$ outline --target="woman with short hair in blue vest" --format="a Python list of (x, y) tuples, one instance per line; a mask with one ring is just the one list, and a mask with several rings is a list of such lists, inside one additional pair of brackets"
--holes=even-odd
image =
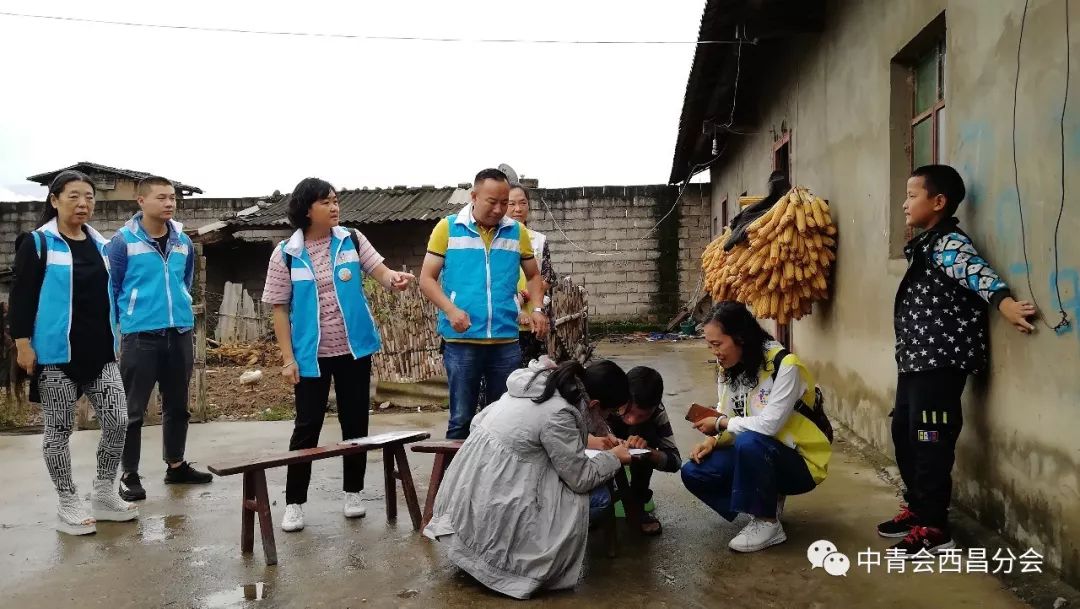
[[(410, 273), (392, 271), (382, 263), (384, 259), (361, 233), (338, 225), (340, 208), (337, 193), (330, 183), (316, 178), (307, 178), (298, 183), (288, 201), (288, 220), (296, 232), (272, 250), (262, 300), (273, 306), (274, 329), (284, 362), (282, 373), (294, 386), (296, 416), (289, 450), (317, 447), (326, 411), (331, 380), (335, 388), (338, 417), (344, 439), (363, 437), (368, 433), (371, 356), (381, 348), (379, 334), (363, 291), (364, 272), (369, 274), (386, 289), (405, 290), (413, 277)], [(287, 467), (286, 507), (281, 529), (289, 532), (304, 528), (303, 505), (306, 501), (311, 472), (310, 462)], [(366, 455), (362, 453), (343, 457), (344, 516), (352, 518), (366, 515), (360, 498), (366, 467)]]
[[(121, 499), (114, 482), (124, 444), (127, 419), (126, 399), (116, 358), (117, 342), (105, 238), (87, 223), (94, 213), (94, 185), (86, 175), (72, 170), (59, 173), (51, 184), (40, 227), (18, 244), (15, 263), (15, 279), (11, 294), (11, 334), (17, 346), (17, 363), (31, 375), (31, 401), (40, 402), (44, 421), (43, 455), (59, 497), (57, 530), (76, 536), (96, 532), (96, 521), (131, 521), (138, 516), (137, 507)], [(93, 406), (102, 429), (97, 454), (97, 470), (91, 497), (92, 514), (79, 498), (72, 474), (69, 440), (75, 425), (75, 402), (84, 393)]]

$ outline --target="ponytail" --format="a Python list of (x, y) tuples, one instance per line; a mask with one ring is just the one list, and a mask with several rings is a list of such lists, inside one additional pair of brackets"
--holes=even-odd
[(608, 360), (599, 360), (586, 368), (575, 359), (560, 364), (555, 370), (538, 372), (529, 382), (531, 386), (540, 375), (546, 375), (546, 384), (540, 396), (533, 400), (537, 403), (542, 403), (552, 398), (557, 391), (562, 398), (572, 404), (577, 404), (586, 398), (599, 401), (602, 409), (608, 410), (620, 407), (630, 400), (629, 384), (625, 372), (616, 364)]

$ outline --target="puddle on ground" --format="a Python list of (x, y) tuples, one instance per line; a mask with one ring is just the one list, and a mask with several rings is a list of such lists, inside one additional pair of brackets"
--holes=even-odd
[(153, 517), (140, 519), (140, 531), (143, 542), (158, 542), (171, 539), (182, 530), (186, 517), (183, 515), (167, 515), (169, 516)]
[(269, 593), (269, 588), (264, 582), (256, 582), (258, 583), (244, 585), (233, 589), (222, 591), (207, 597), (204, 602), (206, 607), (210, 609), (222, 609), (239, 606), (248, 601), (257, 601), (266, 599)]

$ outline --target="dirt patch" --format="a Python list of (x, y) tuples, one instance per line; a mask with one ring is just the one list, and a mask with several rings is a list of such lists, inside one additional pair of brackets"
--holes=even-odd
[[(250, 368), (239, 366), (222, 366), (207, 368), (208, 386), (208, 399), (211, 420), (291, 420), (295, 416), (293, 385), (281, 375), (277, 366), (266, 368)], [(403, 407), (386, 402), (379, 404), (372, 401), (371, 414), (378, 414), (408, 412), (439, 411), (443, 408), (438, 405)], [(262, 370), (262, 378), (256, 385), (240, 385), (239, 378), (247, 370)], [(329, 412), (336, 412), (336, 401), (332, 387), (329, 398)]]

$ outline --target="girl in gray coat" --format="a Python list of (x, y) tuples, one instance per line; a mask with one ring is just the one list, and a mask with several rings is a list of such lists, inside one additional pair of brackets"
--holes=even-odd
[(535, 361), (532, 368), (515, 370), (508, 379), (506, 394), (474, 417), (469, 435), (447, 471), (435, 503), (433, 517), (423, 534), (444, 544), (450, 561), (486, 586), (514, 598), (526, 599), (539, 589), (573, 588), (580, 578), (585, 550), (590, 511), (610, 502), (604, 483), (612, 478), (622, 465), (630, 463), (629, 450), (622, 444), (589, 458), (585, 452), (590, 414), (602, 418), (624, 407), (629, 400), (627, 376), (615, 363), (601, 360), (586, 368), (574, 360), (547, 371)]

